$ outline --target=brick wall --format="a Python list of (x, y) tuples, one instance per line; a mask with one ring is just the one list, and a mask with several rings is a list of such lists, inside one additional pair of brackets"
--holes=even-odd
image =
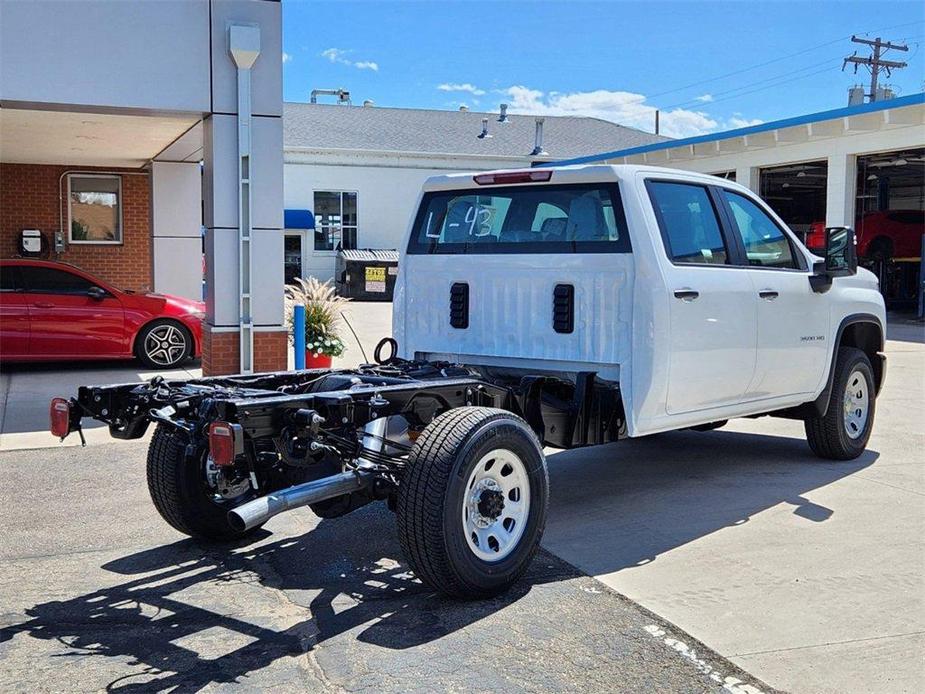
[[(202, 373), (207, 376), (232, 374), (240, 372), (239, 351), (239, 332), (212, 332), (209, 325), (203, 325)], [(254, 372), (280, 371), (287, 369), (288, 349), (288, 333), (284, 331), (264, 332), (254, 332)]]
[[(67, 249), (57, 257), (53, 252), (54, 233), (59, 229), (59, 211), (67, 234), (68, 213), (66, 199), (59, 202), (59, 178), (68, 170), (93, 171), (93, 167), (19, 164), (0, 164), (0, 257), (9, 258), (19, 254), (19, 234), (23, 228), (37, 228), (43, 232), (52, 251), (49, 258), (71, 263), (121, 288), (137, 290), (152, 289), (152, 272), (150, 226), (150, 190), (149, 177), (131, 169), (113, 170), (134, 174), (122, 176), (122, 209), (123, 243), (119, 245), (88, 245), (68, 244)], [(67, 197), (67, 178), (61, 180), (61, 196)]]

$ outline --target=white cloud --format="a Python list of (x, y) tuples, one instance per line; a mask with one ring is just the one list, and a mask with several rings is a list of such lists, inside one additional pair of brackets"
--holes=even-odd
[(706, 93), (695, 98), (695, 100), (704, 103), (708, 103), (713, 101), (713, 97), (710, 93)]
[(437, 89), (446, 92), (466, 92), (476, 96), (480, 96), (486, 93), (484, 89), (481, 89), (470, 83), (442, 83), (437, 86)]
[(332, 63), (341, 64), (354, 67), (363, 70), (370, 70), (378, 72), (379, 66), (376, 62), (364, 60), (360, 61), (354, 61), (347, 56), (353, 51), (336, 48), (327, 48), (319, 54), (328, 60)]
[(282, 54), (282, 63), (284, 64), (289, 62), (293, 59), (292, 58), (291, 54), (284, 52)]
[(762, 124), (764, 121), (760, 119), (753, 119), (741, 118), (739, 114), (734, 114), (727, 122), (730, 128), (740, 128)]
[[(581, 116), (594, 117), (653, 132), (655, 106), (647, 104), (645, 95), (630, 92), (603, 90), (568, 93), (551, 92), (547, 93), (521, 85), (516, 85), (499, 91), (508, 96), (511, 113), (538, 115)], [(725, 120), (714, 117), (703, 111), (677, 108), (660, 112), (660, 132), (664, 135), (677, 138), (693, 136), (756, 123), (740, 117)]]
[(342, 56), (348, 52), (337, 48), (329, 48), (322, 51), (320, 55), (333, 63), (351, 64), (353, 63)]

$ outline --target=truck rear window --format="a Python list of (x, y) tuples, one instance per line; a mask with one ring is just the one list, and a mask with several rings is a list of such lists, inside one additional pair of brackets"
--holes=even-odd
[(431, 192), (424, 195), (417, 215), (408, 248), (408, 254), (580, 253), (589, 252), (622, 253), (631, 251), (626, 223), (617, 185), (588, 185), (580, 184), (507, 187), (473, 190)]

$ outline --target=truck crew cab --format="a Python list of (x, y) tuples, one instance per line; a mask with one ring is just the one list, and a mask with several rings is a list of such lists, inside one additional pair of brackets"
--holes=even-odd
[(52, 431), (63, 436), (78, 429), (83, 415), (102, 419), (118, 438), (140, 437), (151, 420), (158, 424), (148, 455), (149, 486), (156, 507), (170, 524), (187, 534), (213, 539), (237, 539), (283, 511), (308, 504), (320, 516), (340, 515), (382, 498), (396, 511), (400, 542), (415, 575), (432, 588), (461, 597), (490, 595), (505, 589), (523, 573), (537, 549), (545, 522), (548, 486), (543, 447), (574, 448), (670, 430), (717, 428), (733, 417), (775, 416), (803, 419), (810, 448), (822, 458), (845, 460), (862, 454), (871, 433), (877, 394), (884, 380), (884, 305), (873, 274), (858, 269), (852, 229), (828, 228), (824, 259), (812, 255), (763, 201), (741, 185), (701, 174), (638, 166), (580, 166), (437, 176), (427, 181), (401, 251), (393, 312), (393, 334), (376, 349), (376, 362), (351, 370), (320, 370), (81, 388), (76, 399), (52, 401)]

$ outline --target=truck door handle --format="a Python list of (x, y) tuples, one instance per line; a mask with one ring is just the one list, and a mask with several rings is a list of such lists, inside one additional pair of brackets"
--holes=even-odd
[(684, 288), (680, 289), (674, 290), (674, 296), (677, 298), (687, 302), (691, 302), (699, 297), (699, 292), (695, 290), (688, 288)]
[(759, 297), (766, 300), (771, 301), (775, 300), (779, 296), (779, 292), (775, 290), (770, 289), (766, 289), (758, 292)]

